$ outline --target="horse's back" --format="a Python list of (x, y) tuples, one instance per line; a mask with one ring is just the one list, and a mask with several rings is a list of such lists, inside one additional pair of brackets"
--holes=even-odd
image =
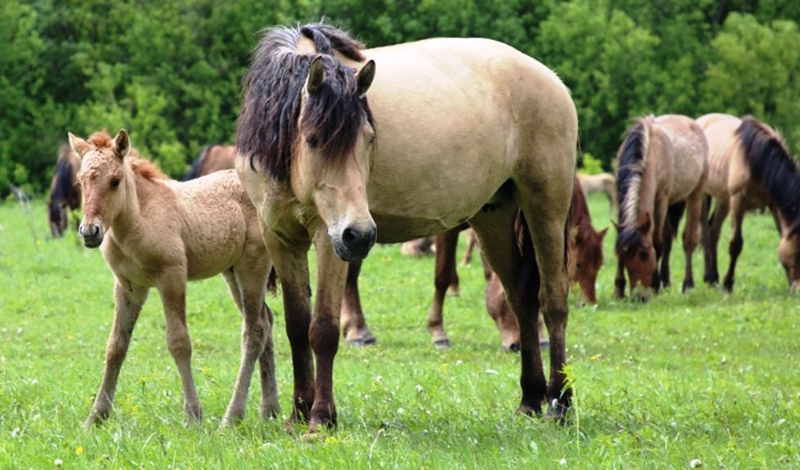
[(544, 179), (560, 174), (569, 186), (574, 171), (577, 136), (577, 116), (569, 92), (554, 73), (542, 64), (511, 47), (492, 40), (439, 38), (366, 50), (365, 55), (376, 62), (376, 76), (367, 97), (376, 122), (378, 141), (368, 189), (370, 208), (379, 227), (379, 241), (398, 241), (439, 233), (455, 226), (471, 217), (510, 179), (522, 170)]
[(727, 114), (713, 113), (702, 116), (697, 119), (698, 124), (703, 130), (709, 146), (709, 172), (707, 186), (707, 192), (717, 198), (727, 199), (730, 195), (729, 189), (731, 176), (742, 172), (745, 168), (739, 139), (735, 134), (742, 122), (740, 118)]
[(653, 118), (653, 124), (656, 131), (662, 135), (659, 144), (664, 146), (662, 150), (664, 156), (670, 156), (667, 160), (671, 166), (671, 180), (669, 202), (674, 203), (686, 199), (699, 185), (704, 183), (707, 170), (707, 143), (702, 130), (692, 118), (680, 115), (666, 115)]

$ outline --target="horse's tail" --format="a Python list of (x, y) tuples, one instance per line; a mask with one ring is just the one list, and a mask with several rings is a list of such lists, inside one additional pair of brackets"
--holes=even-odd
[(278, 283), (278, 279), (276, 271), (273, 265), (270, 269), (266, 286), (267, 292), (275, 296), (277, 292)]
[(211, 144), (203, 147), (200, 154), (193, 162), (190, 169), (183, 178), (183, 181), (188, 181), (197, 178), (201, 176), (201, 170), (204, 162), (209, 152), (216, 144)]

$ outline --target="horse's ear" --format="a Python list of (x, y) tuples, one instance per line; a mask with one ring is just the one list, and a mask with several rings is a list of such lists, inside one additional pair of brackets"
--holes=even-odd
[(598, 233), (600, 240), (602, 240), (607, 233), (609, 228), (610, 227), (607, 227), (605, 228), (599, 232)]
[(611, 221), (616, 231), (619, 232), (620, 230), (620, 226), (617, 222), (612, 220), (613, 221)]
[(639, 225), (639, 231), (642, 233), (648, 233), (651, 227), (651, 218), (649, 212), (645, 214), (645, 221)]
[(363, 97), (369, 89), (375, 77), (376, 66), (374, 60), (369, 60), (358, 72), (356, 75), (357, 85), (357, 94), (359, 97)]
[(88, 142), (76, 136), (70, 132), (68, 132), (68, 138), (70, 146), (75, 153), (81, 158), (90, 150), (91, 146)]
[(114, 150), (117, 155), (121, 158), (125, 158), (129, 154), (130, 150), (130, 137), (125, 129), (120, 129), (114, 140)]
[(317, 55), (313, 60), (310, 66), (306, 84), (306, 90), (309, 95), (315, 93), (319, 89), (323, 82), (325, 77), (324, 67), (322, 61), (322, 55)]
[(571, 226), (569, 230), (569, 242), (572, 244), (577, 244), (579, 240), (580, 230), (579, 232), (579, 227), (575, 226)]

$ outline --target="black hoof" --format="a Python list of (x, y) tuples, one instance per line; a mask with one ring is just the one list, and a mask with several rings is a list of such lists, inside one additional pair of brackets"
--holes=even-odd
[(522, 415), (530, 417), (538, 416), (542, 416), (541, 405), (537, 406), (526, 404), (520, 404), (516, 411), (515, 410), (515, 415)]
[(545, 339), (546, 340), (540, 340), (539, 344), (541, 349), (548, 349), (550, 345), (550, 344), (549, 340)]
[(353, 340), (348, 340), (348, 343), (352, 346), (357, 347), (361, 347), (367, 344), (363, 339), (357, 339)]
[(377, 344), (377, 340), (375, 337), (371, 337), (364, 340), (363, 341), (363, 345), (373, 345)]
[(434, 342), (434, 346), (438, 348), (447, 348), (451, 347), (451, 343), (450, 343), (449, 339), (441, 339), (443, 340), (438, 340)]
[(568, 410), (567, 406), (561, 403), (556, 399), (552, 399), (550, 403), (546, 414), (545, 419), (549, 421), (554, 421), (563, 424), (565, 421)]
[(704, 276), (704, 283), (710, 286), (715, 286), (719, 285), (719, 277), (717, 276)]
[(682, 289), (682, 293), (686, 293), (693, 289), (694, 287), (694, 283), (689, 281), (684, 281)]
[(726, 280), (724, 283), (723, 288), (726, 293), (732, 293), (733, 289), (734, 282), (732, 280), (728, 281)]

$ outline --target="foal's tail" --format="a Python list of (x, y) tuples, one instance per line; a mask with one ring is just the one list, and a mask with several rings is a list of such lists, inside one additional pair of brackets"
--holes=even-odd
[(197, 178), (201, 176), (201, 170), (204, 162), (209, 152), (216, 144), (211, 144), (203, 147), (199, 156), (194, 160), (188, 173), (183, 177), (183, 181), (188, 181)]

